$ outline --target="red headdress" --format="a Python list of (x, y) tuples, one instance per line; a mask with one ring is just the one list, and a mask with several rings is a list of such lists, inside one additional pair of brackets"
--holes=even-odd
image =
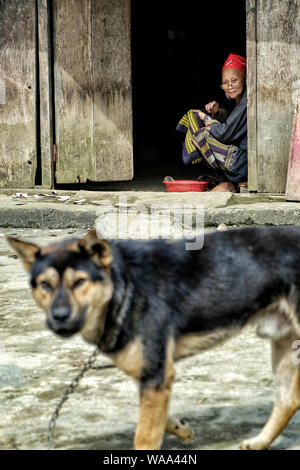
[(222, 72), (225, 69), (229, 68), (233, 68), (239, 70), (245, 75), (246, 75), (246, 59), (241, 56), (234, 54), (231, 53), (228, 57), (223, 66)]

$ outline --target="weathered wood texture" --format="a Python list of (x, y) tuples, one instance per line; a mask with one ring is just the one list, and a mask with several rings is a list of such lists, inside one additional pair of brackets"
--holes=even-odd
[(88, 179), (98, 181), (128, 180), (133, 177), (131, 86), (130, 34), (130, 0), (57, 0), (54, 14), (55, 22), (54, 38), (55, 42), (55, 85), (56, 125), (58, 152), (58, 160), (56, 168), (56, 183), (84, 182)]
[(55, 91), (56, 135), (58, 150), (58, 162), (56, 168), (56, 179), (57, 183), (85, 182), (93, 172), (93, 109), (91, 83), (91, 7), (90, 0), (57, 0), (55, 4), (54, 19), (54, 44), (55, 66)]
[(1, 0), (0, 5), (1, 31), (0, 38), (0, 79), (5, 85), (5, 103), (0, 105), (0, 187), (30, 188), (34, 187), (34, 182), (36, 166), (36, 107), (35, 92), (36, 86), (35, 63), (35, 0)]
[(131, 0), (92, 0), (92, 42), (93, 46), (92, 55), (93, 64), (92, 83), (94, 98), (94, 145), (95, 179), (104, 181), (115, 180), (128, 180), (133, 178), (132, 122), (131, 75), (130, 1)]
[(51, 159), (53, 140), (52, 118), (51, 85), (51, 71), (50, 54), (51, 48), (48, 4), (47, 0), (38, 0), (37, 4), (38, 10), (38, 46), (39, 60), (40, 110), (40, 144), (42, 172), (42, 188), (53, 188), (54, 179), (52, 157)]
[(262, 192), (285, 192), (293, 119), (295, 104), (295, 92), (299, 87), (300, 53), (300, 0), (257, 0), (257, 137), (258, 190)]
[(292, 141), (291, 145), (289, 162), (287, 179), (286, 192), (285, 196), (287, 200), (300, 201), (300, 93), (298, 96), (298, 105), (295, 111), (293, 127)]
[(257, 191), (258, 187), (257, 162), (257, 104), (256, 100), (257, 94), (257, 82), (256, 59), (256, 42), (257, 38), (256, 23), (256, 6), (257, 0), (246, 0), (246, 26), (247, 60), (247, 91), (248, 95), (247, 114), (248, 149), (248, 187), (250, 191)]

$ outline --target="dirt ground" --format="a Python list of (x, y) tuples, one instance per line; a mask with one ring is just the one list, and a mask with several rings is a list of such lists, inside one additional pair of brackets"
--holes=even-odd
[[(95, 350), (78, 336), (65, 340), (56, 337), (45, 327), (44, 316), (33, 302), (28, 286), (27, 276), (5, 240), (5, 235), (13, 235), (45, 244), (61, 237), (82, 235), (84, 231), (60, 230), (2, 229), (0, 235), (0, 411), (0, 449), (47, 449), (46, 439), (48, 422), (59, 400), (70, 381), (79, 371), (83, 361)], [(194, 428), (195, 436), (192, 444), (186, 445), (172, 436), (166, 435), (162, 449), (238, 449), (240, 441), (257, 433), (265, 422), (272, 408), (273, 388), (269, 343), (257, 338), (253, 330), (248, 329), (222, 347), (179, 362), (176, 367), (177, 375), (171, 402), (171, 414), (179, 418), (183, 418)], [(87, 373), (62, 409), (54, 435), (54, 448), (59, 449), (119, 450), (132, 449), (133, 437), (138, 414), (138, 395), (135, 383), (116, 369), (101, 370), (94, 368)], [(272, 449), (300, 449), (300, 413), (298, 413), (273, 445)], [(95, 366), (109, 364), (108, 358), (98, 356)]]

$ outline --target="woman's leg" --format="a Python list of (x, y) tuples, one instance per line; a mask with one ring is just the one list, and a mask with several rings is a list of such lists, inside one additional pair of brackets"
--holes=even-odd
[(211, 167), (207, 164), (205, 160), (199, 164), (199, 168), (200, 176), (198, 177), (198, 181), (209, 181), (209, 185), (208, 190), (214, 192), (237, 192), (235, 187), (233, 183), (231, 183), (221, 169), (215, 169)]

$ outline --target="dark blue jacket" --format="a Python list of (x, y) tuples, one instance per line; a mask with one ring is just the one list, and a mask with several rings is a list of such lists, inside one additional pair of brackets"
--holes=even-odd
[(237, 148), (234, 154), (234, 163), (232, 168), (232, 172), (224, 171), (228, 179), (233, 182), (243, 181), (247, 181), (248, 166), (247, 161), (247, 92), (246, 89), (239, 103), (232, 110), (224, 123), (216, 124), (212, 124), (210, 127), (210, 134), (219, 141), (225, 144), (234, 144)]

